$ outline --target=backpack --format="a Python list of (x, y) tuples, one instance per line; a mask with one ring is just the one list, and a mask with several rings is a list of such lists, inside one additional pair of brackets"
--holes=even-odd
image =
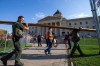
[(18, 38), (22, 38), (23, 36), (23, 31), (18, 28), (15, 27), (15, 26), (17, 23), (13, 25), (13, 36)]
[(22, 38), (23, 37), (23, 33), (22, 30), (21, 30), (17, 28), (15, 29), (16, 31), (15, 32), (15, 36), (19, 38)]

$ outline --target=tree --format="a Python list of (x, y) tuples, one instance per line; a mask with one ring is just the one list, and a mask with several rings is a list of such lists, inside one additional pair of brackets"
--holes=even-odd
[(7, 30), (0, 29), (0, 35), (4, 35), (7, 34)]

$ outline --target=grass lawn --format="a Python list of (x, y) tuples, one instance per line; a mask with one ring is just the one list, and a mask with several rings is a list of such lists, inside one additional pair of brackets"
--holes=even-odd
[(75, 66), (100, 66), (100, 55), (98, 55), (99, 53), (99, 47), (97, 39), (89, 38), (87, 39), (81, 39), (79, 43), (82, 50), (85, 55), (84, 57), (80, 57), (78, 51), (75, 52), (75, 56), (72, 58), (72, 62), (73, 61)]
[[(5, 48), (6, 47), (1, 47), (0, 45), (0, 56), (1, 56), (7, 53), (12, 51), (14, 48), (13, 43), (11, 41), (8, 46)], [(22, 49), (26, 49), (30, 47), (32, 46), (30, 44), (26, 44), (25, 46), (25, 44), (21, 44), (22, 48)]]

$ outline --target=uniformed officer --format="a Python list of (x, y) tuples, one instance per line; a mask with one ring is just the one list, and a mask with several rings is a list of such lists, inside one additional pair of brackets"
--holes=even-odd
[(29, 30), (28, 24), (23, 24), (24, 20), (24, 17), (23, 16), (19, 16), (17, 21), (12, 27), (13, 35), (12, 33), (13, 39), (12, 38), (14, 46), (15, 49), (10, 53), (2, 57), (1, 60), (4, 66), (7, 66), (7, 60), (9, 60), (13, 55), (14, 53), (15, 55), (15, 66), (23, 66), (24, 65), (20, 60), (21, 55), (22, 51), (21, 46), (21, 38), (23, 37), (22, 33), (23, 35), (23, 30)]
[(78, 28), (80, 29), (74, 29), (71, 34), (72, 38), (72, 43), (73, 41), (74, 45), (71, 52), (70, 57), (73, 57), (74, 54), (76, 49), (79, 51), (81, 57), (82, 56), (84, 55), (80, 48), (80, 47), (78, 43), (80, 39), (79, 35), (79, 31), (83, 28)]

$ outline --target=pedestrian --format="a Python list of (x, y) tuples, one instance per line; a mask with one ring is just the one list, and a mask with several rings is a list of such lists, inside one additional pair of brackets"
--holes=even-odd
[(48, 35), (46, 35), (48, 46), (46, 50), (45, 51), (46, 56), (47, 54), (51, 54), (52, 43), (53, 39), (53, 35), (52, 28), (50, 27), (48, 32), (46, 34)]
[(37, 35), (33, 36), (33, 45), (34, 47), (37, 40), (37, 36), (35, 36)]
[(65, 41), (65, 45), (67, 49), (71, 49), (70, 37), (70, 33), (68, 31), (67, 34), (66, 34), (64, 39)]
[(23, 35), (23, 30), (29, 30), (28, 24), (24, 24), (23, 21), (24, 23), (24, 17), (23, 16), (19, 16), (17, 21), (12, 27), (13, 35), (12, 33), (13, 38), (12, 41), (13, 39), (14, 49), (14, 50), (8, 54), (2, 57), (1, 60), (4, 66), (7, 66), (7, 62), (13, 55), (14, 53), (15, 55), (15, 66), (23, 66), (24, 65), (20, 60), (21, 55), (22, 51), (21, 46), (21, 38), (23, 37), (22, 33)]
[(38, 41), (38, 47), (41, 46), (42, 46), (41, 41), (41, 35), (38, 35), (37, 39)]
[(78, 28), (80, 29), (74, 29), (71, 34), (72, 38), (72, 43), (73, 41), (74, 45), (71, 51), (70, 57), (73, 57), (76, 50), (77, 49), (80, 54), (80, 56), (83, 56), (84, 55), (83, 52), (82, 52), (80, 47), (78, 43), (80, 41), (79, 32), (82, 28)]

